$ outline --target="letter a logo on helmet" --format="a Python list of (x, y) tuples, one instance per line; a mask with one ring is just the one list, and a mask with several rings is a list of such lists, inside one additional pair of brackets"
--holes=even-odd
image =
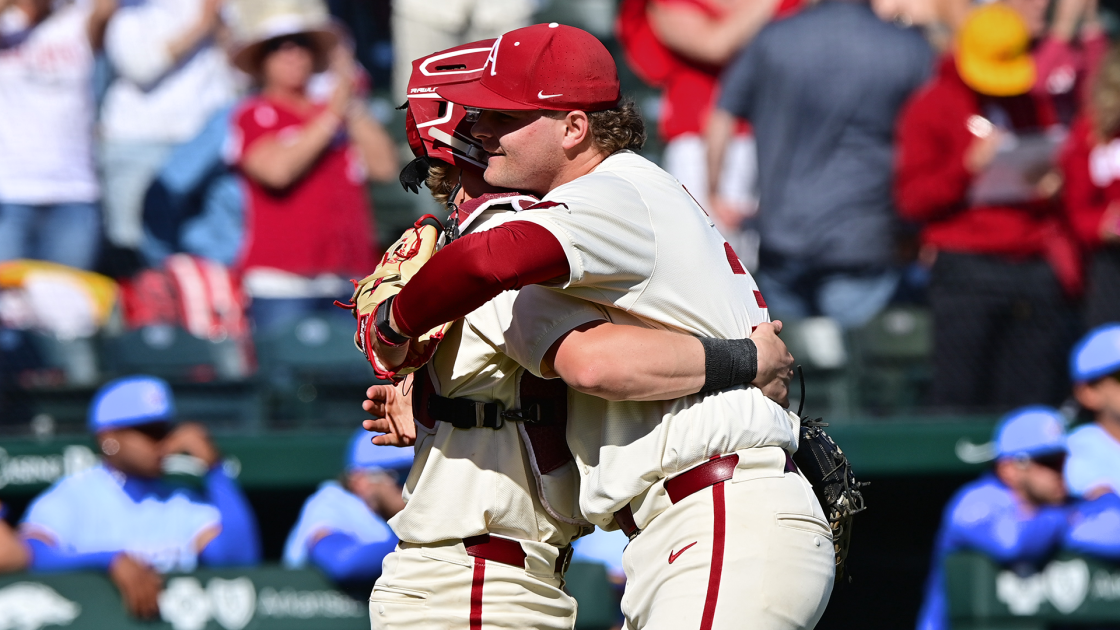
[(435, 92), (437, 87), (473, 81), (480, 77), (487, 63), (496, 40), (491, 39), (461, 45), (420, 58), (413, 62), (413, 69), (408, 85), (406, 126), (409, 144), (417, 158), (437, 159), (462, 168), (486, 169), (486, 155), (480, 143), (469, 134), (473, 123), (466, 120), (466, 112), (463, 107), (446, 101)]

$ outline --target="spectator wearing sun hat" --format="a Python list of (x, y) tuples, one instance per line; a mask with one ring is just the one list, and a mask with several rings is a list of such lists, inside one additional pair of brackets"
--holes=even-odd
[(935, 544), (933, 561), (917, 626), (918, 630), (948, 630), (949, 625), (943, 560), (951, 553), (963, 550), (978, 551), (1003, 564), (1019, 561), (1036, 561), (1045, 557), (1060, 545), (1067, 529), (1067, 510), (1060, 505), (1067, 499), (1061, 471), (1067, 448), (1063, 418), (1055, 409), (1041, 406), (1020, 408), (1005, 416), (997, 426), (993, 438), (996, 462), (992, 471), (958, 491), (947, 505)]
[(305, 502), (297, 522), (291, 531), (284, 548), (284, 565), (289, 568), (302, 568), (309, 564), (319, 567), (332, 579), (339, 582), (362, 580), (371, 582), (380, 575), (383, 558), (395, 549), (398, 540), (387, 524), (388, 520), (403, 508), (402, 487), (413, 461), (414, 449), (372, 445), (370, 433), (358, 429), (349, 443), (344, 471), (338, 481), (327, 481)]
[[(332, 302), (352, 292), (346, 278), (365, 276), (375, 263), (375, 226), (365, 187), (366, 180), (385, 181), (397, 177), (397, 149), (384, 129), (369, 114), (357, 90), (355, 64), (323, 2), (310, 0), (275, 0), (251, 5), (239, 15), (241, 41), (233, 58), (234, 64), (255, 79), (260, 93), (242, 102), (233, 115), (233, 138), (227, 158), (245, 178), (247, 193), (245, 240), (236, 265), (244, 272), (244, 285), (254, 300), (250, 312), (259, 331), (315, 311), (339, 312)], [(329, 70), (336, 84), (326, 102), (313, 101), (307, 90), (313, 73)]]
[(1035, 66), (1029, 53), (1030, 33), (1017, 12), (998, 2), (974, 9), (960, 29), (954, 53), (941, 61), (938, 75), (907, 104), (897, 126), (899, 153), (896, 165), (895, 196), (902, 217), (920, 224), (924, 260), (933, 259), (929, 297), (934, 319), (934, 374), (931, 398), (940, 407), (1007, 409), (1036, 402), (1057, 403), (1064, 398), (1066, 383), (1061, 367), (1068, 343), (1069, 294), (1076, 293), (1081, 276), (1073, 238), (1065, 229), (1059, 205), (1052, 197), (1030, 188), (1017, 197), (974, 197), (973, 186), (999, 152), (1027, 133), (1041, 139), (1057, 123), (1051, 101), (1030, 92), (1035, 79)]
[[(202, 426), (195, 423), (174, 424), (177, 411), (167, 382), (151, 376), (132, 376), (110, 382), (98, 390), (91, 405), (88, 424), (104, 457), (99, 466), (59, 480), (30, 504), (19, 529), (31, 552), (30, 570), (48, 572), (88, 569), (107, 571), (131, 612), (139, 617), (158, 617), (157, 599), (163, 581), (159, 573), (194, 570), (199, 564), (210, 566), (251, 565), (260, 561), (260, 544), (253, 512)], [(202, 490), (196, 493), (160, 479), (171, 455), (187, 456), (202, 472)]]

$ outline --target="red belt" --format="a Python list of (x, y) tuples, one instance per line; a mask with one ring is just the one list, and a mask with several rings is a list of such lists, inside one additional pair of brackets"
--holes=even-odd
[[(708, 461), (665, 481), (664, 487), (672, 503), (676, 504), (699, 491), (732, 478), (739, 459), (736, 453), (712, 458)], [(635, 522), (631, 506), (628, 503), (614, 514), (614, 519), (624, 533), (631, 539), (641, 532)], [(785, 472), (797, 472), (797, 468), (790, 456), (786, 453)]]
[[(526, 553), (519, 542), (515, 540), (488, 534), (484, 534), (463, 539), (463, 543), (469, 556), (514, 566), (521, 568), (525, 568)], [(564, 574), (570, 562), (572, 554), (572, 545), (567, 545), (559, 549), (559, 554), (554, 568), (556, 573)]]

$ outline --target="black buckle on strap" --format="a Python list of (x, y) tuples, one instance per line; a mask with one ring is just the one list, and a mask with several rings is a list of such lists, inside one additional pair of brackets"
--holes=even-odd
[(506, 420), (532, 423), (541, 421), (542, 413), (540, 404), (534, 404), (524, 409), (516, 409), (503, 411), (500, 416)]

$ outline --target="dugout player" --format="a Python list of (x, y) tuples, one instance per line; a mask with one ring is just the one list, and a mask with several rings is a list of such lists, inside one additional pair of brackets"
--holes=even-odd
[[(19, 529), (31, 552), (30, 570), (48, 572), (89, 569), (107, 571), (132, 615), (147, 618), (158, 617), (158, 595), (163, 584), (159, 573), (194, 570), (197, 566), (253, 565), (260, 561), (260, 547), (255, 518), (244, 495), (222, 466), (222, 458), (201, 425), (190, 423), (174, 425), (175, 407), (170, 388), (164, 380), (149, 376), (132, 376), (109, 382), (96, 393), (89, 412), (89, 425), (104, 456), (101, 465), (58, 481), (30, 504)], [(179, 452), (195, 457), (207, 466), (201, 493), (168, 484), (161, 479), (165, 457)]]
[[(375, 351), (384, 365), (401, 365), (410, 339), (443, 322), (453, 320), (505, 290), (546, 282), (566, 295), (597, 304), (603, 321), (687, 332), (701, 338), (707, 365), (705, 387), (711, 393), (653, 402), (611, 401), (575, 392), (569, 398), (568, 440), (581, 475), (580, 508), (585, 518), (602, 527), (621, 528), (632, 538), (624, 557), (628, 581), (622, 609), (633, 628), (738, 627), (748, 618), (755, 628), (812, 628), (823, 612), (835, 577), (830, 529), (808, 483), (796, 471), (789, 456), (797, 447), (798, 420), (757, 388), (744, 386), (728, 340), (743, 339), (769, 318), (756, 284), (701, 208), (672, 177), (631, 150), (641, 147), (645, 128), (631, 103), (621, 103), (614, 60), (598, 40), (581, 30), (552, 23), (511, 31), (495, 41), (479, 80), (437, 89), (441, 97), (481, 112), (473, 131), (489, 154), (485, 182), (544, 195), (542, 202), (488, 231), (466, 236), (438, 252), (385, 308), (377, 309)], [(544, 311), (518, 298), (508, 338), (517, 361), (537, 376), (560, 376), (577, 391), (585, 374), (601, 372), (614, 357), (566, 352), (566, 339), (596, 330), (596, 325), (537, 327)]]
[[(563, 383), (537, 379), (514, 362), (506, 337), (516, 300), (534, 303), (543, 316), (535, 321), (543, 334), (602, 318), (592, 304), (534, 286), (523, 291), (502, 293), (450, 326), (427, 367), (400, 388), (375, 386), (364, 406), (381, 420), (365, 422), (368, 429), (391, 433), (378, 439), (379, 443), (416, 444), (416, 461), (406, 486), (407, 504), (389, 523), (401, 540), (399, 549), (385, 558), (384, 571), (369, 600), (373, 628), (470, 626), (572, 628), (576, 605), (559, 587), (573, 540), (589, 527), (578, 510), (578, 474), (564, 439), (567, 393)], [(437, 97), (435, 87), (477, 78), (494, 40), (456, 47), (415, 61), (409, 86), (408, 135), (418, 160), (405, 169), (401, 180), (415, 186), (424, 180), (438, 200), (452, 203), (454, 228), (466, 235), (494, 228), (537, 200), (491, 187), (482, 179), (484, 152), (470, 134), (463, 109)], [(603, 324), (595, 330), (611, 346), (628, 383), (613, 377), (596, 381), (603, 394), (621, 397), (676, 388), (697, 392), (704, 383), (704, 354), (701, 342), (687, 336), (644, 328)], [(768, 327), (758, 341), (764, 373), (773, 374), (788, 366), (785, 348)]]
[(385, 522), (403, 508), (402, 486), (413, 460), (413, 450), (371, 445), (367, 432), (360, 429), (352, 436), (347, 449), (345, 468), (339, 481), (326, 481), (304, 503), (299, 516), (286, 541), (283, 554), (284, 567), (298, 569), (313, 563), (335, 582), (368, 582), (380, 575), (384, 557), (396, 547), (397, 539)]

